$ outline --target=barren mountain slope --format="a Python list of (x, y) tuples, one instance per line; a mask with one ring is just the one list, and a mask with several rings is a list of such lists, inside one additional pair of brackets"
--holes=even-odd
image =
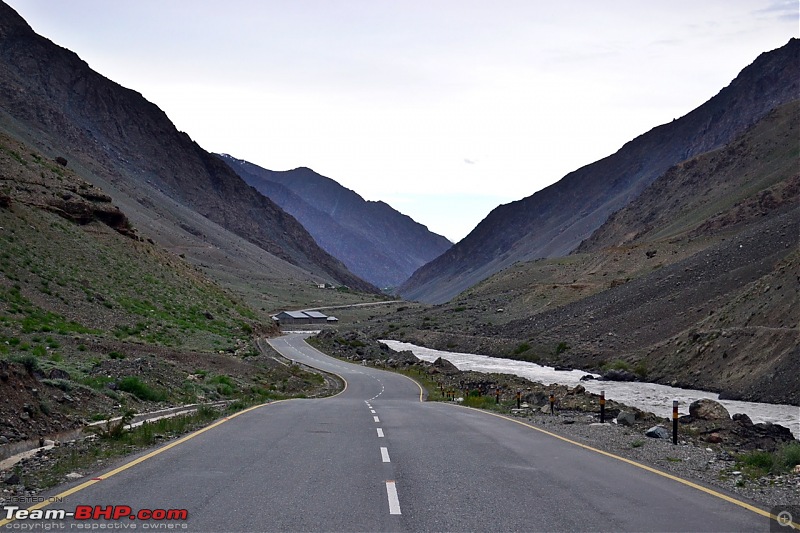
[(670, 167), (694, 156), (723, 146), (774, 108), (797, 98), (800, 88), (800, 40), (794, 39), (781, 48), (761, 55), (738, 75), (734, 81), (706, 103), (682, 118), (658, 127), (626, 144), (615, 154), (571, 173), (555, 184), (525, 199), (498, 207), (464, 239), (438, 258), (420, 269), (399, 289), (405, 298), (437, 303), (448, 301), (460, 292), (517, 261), (566, 255), (592, 234), (612, 213), (627, 204)]
[(588, 239), (578, 247), (577, 252), (595, 251), (607, 247), (674, 237), (692, 229), (696, 233), (707, 233), (729, 226), (748, 223), (788, 203), (796, 202), (800, 189), (800, 100), (796, 100), (774, 110), (733, 142), (720, 149), (676, 165), (628, 205), (614, 214)]
[[(346, 284), (357, 289), (376, 291), (374, 287), (353, 275), (341, 263), (322, 250), (296, 220), (250, 187), (216, 157), (204, 151), (184, 133), (178, 132), (163, 112), (136, 92), (124, 88), (93, 71), (74, 54), (39, 36), (6, 4), (0, 6), (0, 127), (34, 145), (50, 157), (63, 156), (90, 181), (103, 187), (112, 197), (127, 196), (126, 213), (135, 222), (161, 218), (165, 234), (181, 233), (181, 221), (203, 242), (202, 235), (223, 228), (234, 235), (213, 241), (214, 246), (228, 247), (227, 242), (248, 241), (275, 257), (295, 265), (319, 278)], [(150, 236), (168, 243), (169, 238), (156, 233)], [(192, 256), (195, 247), (184, 252)]]
[(448, 304), (391, 318), (394, 327), (378, 326), (380, 336), (405, 339), (444, 349), (477, 352), (599, 370), (615, 361), (649, 380), (726, 392), (730, 396), (766, 401), (798, 402), (800, 363), (796, 351), (800, 343), (797, 266), (800, 219), (800, 146), (797, 141), (800, 105), (796, 101), (772, 112), (725, 147), (687, 161), (667, 171), (637, 199), (613, 217), (584, 246), (585, 251), (561, 258), (516, 264), (473, 287)]
[(106, 192), (84, 181), (79, 175), (32, 148), (0, 133), (0, 399), (0, 457), (5, 457), (6, 444), (52, 436), (61, 431), (84, 426), (89, 420), (120, 415), (128, 409), (143, 412), (170, 405), (222, 399), (263, 400), (271, 394), (311, 392), (319, 386), (317, 378), (304, 373), (293, 373), (284, 365), (258, 354), (252, 335), (270, 333), (261, 324), (271, 325), (268, 317), (255, 311), (181, 259), (140, 237), (128, 224), (126, 214), (112, 205)]
[(380, 287), (396, 287), (406, 280), (417, 268), (437, 257), (452, 245), (446, 238), (430, 232), (427, 228), (382, 202), (366, 201), (358, 194), (307, 168), (300, 168), (283, 172), (271, 171), (223, 154), (221, 158), (249, 184), (270, 198), (300, 221), (324, 249), (342, 261), (352, 272)]

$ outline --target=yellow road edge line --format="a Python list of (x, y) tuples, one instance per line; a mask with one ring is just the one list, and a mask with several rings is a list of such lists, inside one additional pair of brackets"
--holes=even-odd
[[(732, 497), (696, 483), (643, 464), (597, 448), (581, 443), (521, 421), (496, 413), (471, 407), (449, 404), (445, 403), (445, 405), (467, 409), (497, 417), (523, 426), (571, 444), (597, 453), (623, 462), (701, 491), (760, 515), (777, 521), (778, 517), (769, 512)], [(790, 524), (800, 529), (800, 524), (793, 522)]]
[[(286, 400), (278, 400), (271, 402), (254, 406), (227, 416), (209, 425), (153, 451), (146, 454), (117, 468), (78, 485), (60, 493), (48, 499), (48, 501), (40, 502), (28, 508), (27, 511), (31, 511), (43, 508), (58, 500), (62, 499), (109, 478), (143, 462), (187, 441), (228, 421), (241, 415), (261, 407), (289, 401), (292, 399)], [(4, 519), (0, 521), (0, 527), (12, 522), (16, 519)]]
[(420, 403), (424, 403), (424, 390), (420, 383), (411, 377), (397, 372), (391, 372), (394, 374), (399, 375), (413, 382), (418, 388), (420, 392), (419, 397), (419, 401)]

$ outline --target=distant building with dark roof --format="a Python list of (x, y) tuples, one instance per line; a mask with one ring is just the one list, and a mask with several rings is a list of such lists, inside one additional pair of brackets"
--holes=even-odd
[(323, 324), (334, 323), (339, 320), (334, 317), (330, 317), (318, 311), (283, 311), (271, 317), (277, 325), (302, 324)]

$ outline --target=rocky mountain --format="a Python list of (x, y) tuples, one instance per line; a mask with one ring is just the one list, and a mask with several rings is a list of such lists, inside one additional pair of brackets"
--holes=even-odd
[(516, 262), (567, 255), (607, 220), (610, 215), (626, 205), (669, 168), (694, 156), (722, 147), (773, 109), (797, 98), (800, 91), (800, 40), (793, 39), (783, 47), (761, 55), (713, 98), (685, 116), (658, 127), (627, 143), (615, 154), (570, 173), (558, 182), (522, 200), (498, 207), (465, 238), (435, 260), (419, 269), (399, 290), (404, 297), (432, 303), (445, 302), (482, 280)]
[(602, 372), (622, 371), (627, 377), (725, 393), (726, 397), (800, 405), (800, 347), (798, 276), (800, 269), (800, 99), (773, 109), (723, 147), (691, 158), (668, 169), (635, 199), (613, 215), (569, 256), (516, 263), (439, 306), (429, 307), (406, 316), (391, 316), (392, 325), (377, 334), (443, 349), (495, 355)]
[(360, 195), (329, 178), (320, 175), (307, 167), (282, 172), (268, 170), (228, 155), (219, 156), (248, 183), (297, 219), (326, 251), (340, 260), (355, 274), (379, 287), (395, 288), (409, 278), (415, 270), (439, 256), (452, 245), (446, 238), (431, 232), (425, 227), (383, 202), (366, 201)]
[[(0, 129), (38, 148), (47, 158), (63, 157), (90, 182), (103, 188), (126, 212), (132, 223), (153, 239), (188, 256), (198, 265), (210, 265), (209, 250), (213, 250), (218, 262), (232, 262), (236, 257), (277, 273), (275, 277), (293, 276), (296, 281), (314, 279), (343, 284), (363, 291), (378, 291), (375, 287), (352, 274), (342, 263), (320, 248), (306, 230), (293, 217), (242, 181), (228, 166), (193, 142), (187, 134), (178, 131), (163, 111), (136, 92), (122, 87), (94, 71), (75, 54), (40, 36), (10, 7), (0, 2)], [(218, 278), (245, 275), (248, 269), (227, 264), (225, 272), (209, 267)]]

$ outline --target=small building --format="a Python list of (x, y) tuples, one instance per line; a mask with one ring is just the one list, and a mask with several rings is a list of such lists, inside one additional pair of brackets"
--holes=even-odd
[(327, 315), (317, 311), (282, 311), (271, 318), (278, 325), (320, 324), (325, 324), (330, 323)]

